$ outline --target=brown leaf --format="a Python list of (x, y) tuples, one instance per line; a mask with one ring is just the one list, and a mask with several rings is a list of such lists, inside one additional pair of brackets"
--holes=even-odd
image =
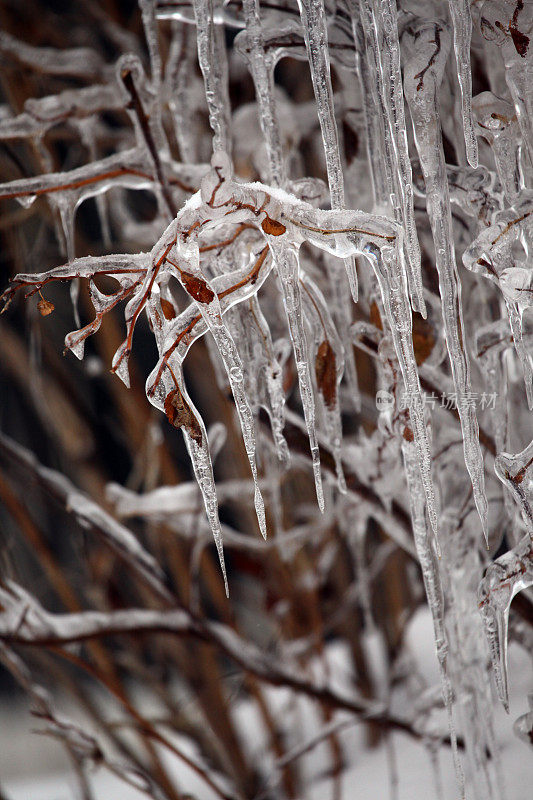
[(414, 434), (411, 428), (407, 426), (405, 426), (403, 432), (403, 438), (408, 442), (413, 442), (414, 440)]
[(204, 304), (209, 304), (215, 296), (213, 291), (209, 288), (204, 280), (193, 275), (187, 272), (183, 271), (180, 276), (186, 290), (195, 301)]
[(170, 423), (177, 428), (184, 427), (190, 437), (200, 445), (202, 441), (202, 432), (198, 422), (184, 398), (179, 388), (175, 388), (165, 397), (164, 407), (166, 415)]
[(47, 316), (53, 312), (55, 308), (54, 303), (43, 298), (37, 303), (37, 307), (42, 317)]
[(380, 330), (383, 330), (382, 322), (379, 310), (377, 303), (373, 301), (370, 306), (370, 321), (374, 326)]
[(264, 220), (262, 221), (261, 226), (263, 230), (266, 234), (274, 236), (278, 236), (282, 235), (286, 232), (286, 228), (283, 224), (278, 221), (266, 216)]
[(318, 388), (322, 395), (326, 406), (331, 409), (336, 406), (337, 393), (336, 356), (328, 340), (323, 340), (319, 346), (315, 362), (315, 371)]
[(176, 317), (176, 313), (174, 307), (171, 302), (161, 297), (160, 301), (163, 314), (166, 320), (171, 320)]
[(509, 26), (509, 31), (513, 41), (516, 50), (521, 57), (525, 59), (530, 42), (530, 38), (525, 34), (521, 32), (518, 28), (511, 24)]
[(420, 366), (430, 355), (435, 345), (433, 330), (429, 322), (418, 315), (414, 315), (413, 320), (413, 328), (412, 335), (414, 352), (417, 365)]

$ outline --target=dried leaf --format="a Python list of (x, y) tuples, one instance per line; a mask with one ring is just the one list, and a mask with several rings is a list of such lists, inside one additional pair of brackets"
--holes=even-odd
[(323, 340), (319, 346), (315, 362), (315, 371), (318, 388), (324, 399), (325, 404), (329, 408), (335, 408), (337, 397), (337, 388), (336, 359), (335, 354), (328, 340)]
[(184, 398), (179, 388), (175, 388), (165, 397), (164, 407), (166, 415), (170, 423), (177, 428), (184, 427), (190, 437), (199, 444), (202, 442), (202, 432), (198, 422)]
[(43, 317), (47, 316), (55, 310), (55, 306), (52, 302), (43, 298), (37, 303), (37, 307), (40, 313)]
[(373, 301), (370, 306), (370, 321), (374, 326), (380, 330), (383, 330), (383, 327), (381, 317), (377, 303)]
[(271, 217), (266, 216), (261, 225), (262, 229), (266, 234), (274, 236), (278, 236), (283, 235), (286, 231), (286, 227), (281, 223), (276, 220), (269, 218)]
[(170, 321), (176, 317), (176, 312), (171, 302), (163, 298), (162, 297), (160, 301), (163, 314), (165, 319)]
[(419, 315), (414, 315), (413, 320), (413, 331), (412, 335), (414, 352), (417, 365), (420, 366), (430, 355), (435, 345), (435, 340), (432, 328), (429, 322), (425, 320)]
[(209, 288), (204, 280), (195, 276), (188, 272), (182, 271), (181, 274), (181, 278), (186, 290), (193, 299), (198, 302), (203, 304), (207, 304), (211, 303), (214, 297), (214, 292)]

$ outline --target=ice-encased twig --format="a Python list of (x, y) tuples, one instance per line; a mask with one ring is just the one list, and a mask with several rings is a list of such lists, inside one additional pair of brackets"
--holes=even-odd
[(125, 561), (153, 591), (167, 602), (171, 597), (163, 582), (163, 572), (154, 557), (145, 550), (129, 529), (116, 520), (94, 501), (80, 491), (62, 474), (41, 465), (32, 453), (5, 435), (0, 433), (0, 447), (5, 458), (27, 472), (53, 496), (57, 498), (84, 528), (95, 531), (121, 559)]

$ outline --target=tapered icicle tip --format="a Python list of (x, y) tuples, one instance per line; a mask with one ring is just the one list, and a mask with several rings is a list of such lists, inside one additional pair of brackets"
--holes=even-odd
[(324, 513), (325, 507), (321, 470), (320, 457), (317, 449), (312, 451), (313, 470), (315, 482), (315, 486), (318, 505), (321, 513)]
[(476, 147), (475, 153), (467, 153), (467, 158), (468, 162), (473, 169), (477, 169), (479, 164), (478, 163), (478, 156), (477, 149)]
[(263, 498), (260, 490), (258, 486), (256, 485), (254, 497), (254, 503), (257, 517), (261, 534), (266, 541), (267, 538), (267, 529), (265, 511)]
[(223, 578), (226, 597), (229, 599), (229, 586), (228, 582), (224, 556), (222, 544), (217, 541), (216, 544), (221, 569)]
[(476, 490), (474, 493), (474, 498), (476, 506), (481, 523), (483, 534), (485, 541), (487, 550), (489, 550), (488, 512), (488, 505), (486, 497), (483, 491)]
[(529, 410), (533, 412), (533, 380), (526, 378), (526, 394), (528, 405)]
[(359, 295), (358, 280), (355, 256), (348, 257), (344, 261), (346, 272), (348, 277), (351, 294), (353, 302), (357, 304)]

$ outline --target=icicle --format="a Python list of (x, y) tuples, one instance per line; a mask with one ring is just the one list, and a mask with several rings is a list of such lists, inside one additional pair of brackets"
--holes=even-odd
[(533, 739), (533, 693), (528, 694), (528, 701), (529, 711), (525, 714), (519, 717), (515, 722), (513, 727), (515, 735), (527, 744), (531, 746)]
[(195, 41), (190, 32), (190, 26), (173, 20), (172, 27), (172, 38), (166, 70), (165, 81), (167, 87), (168, 101), (174, 124), (174, 131), (182, 162), (191, 163), (196, 162), (197, 144), (192, 120), (193, 113), (191, 99), (191, 74), (193, 70)]
[(465, 779), (458, 751), (457, 738), (453, 716), (453, 691), (447, 667), (449, 651), (448, 635), (445, 627), (444, 594), (439, 573), (439, 566), (432, 549), (426, 522), (424, 493), (417, 461), (416, 447), (404, 436), (402, 442), (402, 450), (407, 481), (414, 539), (422, 573), (428, 604), (432, 617), (436, 651), (439, 667), (443, 698), (447, 713), (455, 771), (462, 797), (464, 797)]
[(178, 371), (177, 377), (179, 386), (180, 398), (193, 415), (200, 430), (200, 437), (196, 431), (196, 425), (191, 431), (185, 426), (181, 427), (193, 468), (196, 480), (201, 491), (208, 520), (216, 546), (223, 577), (226, 595), (229, 598), (229, 590), (223, 550), (223, 540), (218, 511), (218, 503), (211, 459), (209, 451), (207, 434), (204, 423), (186, 391), (181, 371)]
[(263, 499), (259, 488), (255, 456), (255, 442), (253, 416), (243, 386), (243, 366), (234, 341), (223, 319), (217, 295), (203, 276), (195, 262), (197, 258), (194, 253), (187, 253), (188, 257), (185, 261), (184, 253), (180, 250), (180, 260), (188, 269), (176, 269), (175, 275), (181, 282), (186, 291), (191, 291), (192, 278), (205, 288), (205, 299), (193, 288), (192, 295), (197, 302), (200, 311), (216, 343), (227, 373), (239, 418), (245, 446), (253, 478), (255, 490), (255, 506), (260, 529), (264, 538), (266, 538), (266, 523)]
[(161, 56), (160, 58), (155, 7), (153, 0), (138, 0), (141, 11), (145, 35), (150, 59), (151, 73), (151, 79), (153, 84), (154, 92), (159, 94), (162, 72)]
[(507, 712), (509, 712), (508, 674), (507, 663), (507, 641), (509, 609), (513, 598), (517, 593), (533, 584), (533, 539), (528, 533), (515, 548), (499, 558), (489, 566), (479, 588), (479, 606), (482, 616), (489, 645), (498, 694)]
[(306, 318), (313, 321), (311, 325), (314, 341), (315, 378), (328, 442), (334, 456), (339, 491), (346, 493), (346, 484), (341, 460), (342, 426), (338, 393), (344, 369), (344, 359), (343, 348), (329, 312), (327, 304), (320, 290), (308, 276), (302, 274), (301, 282), (305, 304)]
[(463, 127), (467, 159), (474, 170), (478, 165), (478, 150), (472, 110), (472, 80), (470, 64), (470, 52), (472, 29), (472, 21), (470, 11), (470, 3), (466, 0), (448, 0), (449, 8), (453, 24), (454, 38), (454, 47), (457, 66), (457, 72), (461, 93)]
[[(338, 134), (333, 105), (333, 92), (331, 80), (327, 30), (324, 8), (324, 0), (298, 0), (306, 44), (317, 108), (322, 134), (331, 199), (332, 210), (345, 208), (344, 181), (339, 147)], [(358, 300), (358, 284), (355, 258), (352, 257), (344, 261), (354, 302)]]
[(492, 225), (481, 232), (477, 238), (463, 254), (463, 263), (470, 270), (486, 277), (497, 285), (503, 295), (506, 305), (515, 349), (523, 368), (527, 397), (530, 410), (533, 409), (533, 361), (524, 341), (522, 326), (522, 317), (524, 310), (532, 306), (531, 274), (526, 262), (518, 260), (513, 251), (513, 245), (525, 243), (529, 250), (533, 245), (533, 205), (531, 197), (526, 194), (522, 201), (517, 201), (514, 207), (496, 214)]
[[(63, 235), (63, 246), (64, 254), (70, 263), (75, 259), (74, 227), (75, 209), (72, 196), (71, 198), (68, 193), (63, 195), (57, 195), (53, 201), (58, 210), (61, 222), (61, 227)], [(79, 314), (79, 303), (80, 285), (79, 280), (76, 279), (70, 282), (70, 294), (75, 323), (78, 328), (82, 327)]]
[[(214, 539), (222, 571), (226, 594), (229, 598), (229, 591), (223, 551), (223, 540), (218, 511), (218, 503), (207, 433), (204, 423), (188, 394), (183, 379), (182, 362), (189, 347), (185, 347), (181, 355), (177, 352), (173, 354), (171, 367), (158, 377), (159, 364), (156, 366), (147, 380), (147, 397), (153, 405), (165, 412), (171, 424), (181, 429), (193, 467), (196, 480), (201, 492), (210, 529)], [(149, 298), (147, 307), (160, 356), (164, 356), (168, 335), (168, 327), (156, 293)]]
[(494, 95), (490, 92), (484, 92), (473, 98), (473, 111), (476, 122), (476, 132), (486, 140), (492, 149), (498, 174), (507, 201), (512, 204), (516, 199), (522, 187), (522, 178), (520, 168), (521, 135), (516, 116), (512, 105)]
[(488, 506), (485, 491), (483, 458), (479, 441), (479, 429), (471, 391), (469, 362), (464, 343), (461, 301), (461, 287), (455, 259), (448, 185), (436, 95), (437, 89), (442, 79), (449, 43), (447, 30), (437, 22), (418, 29), (412, 57), (405, 66), (405, 91), (414, 125), (416, 146), (424, 174), (428, 211), (435, 247), (445, 334), (457, 398), (457, 404), (463, 436), (465, 461), (471, 480), (476, 504), (486, 540), (488, 536), (487, 520)]
[(418, 241), (414, 211), (414, 201), (411, 164), (408, 149), (400, 58), (400, 45), (398, 35), (396, 0), (381, 0), (380, 4), (374, 2), (376, 9), (376, 17), (381, 12), (384, 41), (384, 46), (381, 51), (383, 78), (389, 81), (390, 126), (393, 138), (397, 161), (399, 184), (403, 199), (403, 217), (406, 252), (415, 284), (413, 290), (416, 294), (419, 309), (422, 316), (426, 316), (421, 270), (421, 255)]
[(264, 51), (258, 0), (243, 0), (243, 8), (246, 24), (247, 49), (249, 54), (248, 60), (254, 83), (259, 112), (260, 125), (265, 139), (270, 166), (271, 179), (274, 186), (283, 186), (286, 181), (284, 162), (274, 100), (274, 88), (273, 71), (269, 64)]
[(328, 283), (330, 292), (332, 311), (337, 329), (344, 349), (345, 373), (346, 384), (349, 392), (349, 399), (355, 411), (361, 411), (361, 397), (351, 335), (351, 323), (352, 325), (350, 294), (346, 272), (338, 269), (338, 261), (325, 255), (324, 259), (328, 275)]
[(371, 175), (376, 209), (381, 212), (385, 211), (390, 199), (388, 188), (387, 175), (383, 156), (384, 148), (383, 133), (375, 103), (372, 82), (372, 73), (366, 51), (365, 37), (361, 23), (353, 12), (351, 16), (353, 33), (356, 49), (356, 69), (358, 74), (362, 98), (365, 123), (368, 164)]
[[(407, 199), (399, 175), (409, 176), (410, 168), (405, 159), (406, 140), (395, 141), (394, 137), (401, 132), (401, 119), (403, 107), (398, 91), (397, 74), (387, 76), (382, 60), (383, 45), (380, 37), (384, 34), (380, 8), (377, 0), (360, 0), (360, 11), (365, 40), (365, 53), (368, 65), (369, 79), (379, 111), (380, 121), (383, 139), (383, 162), (387, 177), (389, 200), (392, 206), (395, 220), (404, 227), (409, 236), (407, 247), (409, 257), (405, 263), (406, 267), (412, 308), (425, 316), (425, 305), (423, 297), (420, 256), (418, 245), (416, 239), (416, 229), (413, 216), (408, 224), (406, 215), (408, 208), (405, 204), (412, 192), (407, 189)], [(391, 8), (388, 17), (389, 36), (392, 35), (391, 26), (396, 26), (396, 21), (390, 21)], [(402, 172), (398, 163), (398, 152), (402, 153)], [(386, 82), (392, 78), (396, 81), (392, 87)], [(394, 57), (396, 63), (399, 58), (398, 52)], [(408, 187), (413, 187), (410, 179)], [(392, 62), (388, 68), (393, 69)]]
[(392, 334), (394, 346), (403, 377), (409, 405), (410, 416), (413, 426), (421, 476), (425, 492), (428, 514), (434, 534), (437, 536), (438, 526), (433, 484), (431, 474), (431, 449), (425, 422), (424, 409), (412, 341), (412, 320), (409, 305), (405, 274), (401, 267), (402, 247), (401, 242), (396, 242), (396, 247), (383, 247), (381, 253), (375, 245), (367, 244), (363, 252), (369, 258), (376, 274), (380, 288), (382, 300)]
[(533, 461), (533, 440), (524, 450), (516, 454), (511, 454), (504, 452), (499, 453), (495, 461), (495, 473), (514, 498), (522, 512), (523, 519), (532, 538), (533, 538), (533, 510), (528, 496), (533, 486), (533, 472), (531, 468)]
[(294, 354), (303, 409), (310, 445), (317, 499), (320, 510), (324, 512), (324, 500), (317, 435), (315, 425), (315, 407), (309, 365), (307, 358), (307, 348), (305, 332), (303, 326), (302, 304), (299, 286), (299, 259), (297, 249), (289, 243), (280, 242), (278, 237), (270, 237), (269, 246), (272, 253), (282, 289), (284, 302)]
[(213, 152), (221, 151), (230, 152), (230, 143), (227, 114), (230, 107), (225, 81), (224, 68), (226, 59), (224, 47), (224, 56), (219, 52), (220, 48), (216, 45), (216, 32), (213, 17), (213, 0), (194, 0), (194, 10), (197, 28), (198, 58), (204, 81), (210, 124), (213, 131)]
[(282, 367), (278, 360), (274, 351), (270, 329), (255, 295), (249, 299), (251, 323), (252, 331), (255, 327), (259, 335), (254, 343), (255, 347), (260, 351), (266, 363), (266, 386), (269, 402), (263, 404), (269, 414), (274, 442), (278, 459), (283, 465), (288, 466), (290, 459), (290, 455), (287, 443), (283, 435), (285, 398), (283, 393), (282, 372)]

